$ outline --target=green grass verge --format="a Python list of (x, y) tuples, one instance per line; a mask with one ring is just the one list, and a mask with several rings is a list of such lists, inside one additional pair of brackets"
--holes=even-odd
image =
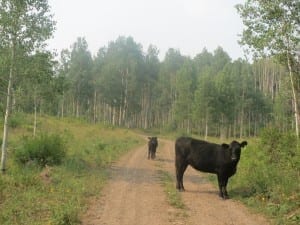
[(251, 208), (261, 213), (262, 212), (272, 219), (274, 224), (296, 225), (300, 224), (300, 168), (291, 162), (297, 158), (285, 160), (284, 158), (284, 162), (278, 162), (274, 163), (270, 161), (264, 149), (254, 139), (243, 152), (238, 167), (237, 174), (230, 179), (229, 184), (229, 194), (234, 198), (243, 202)]
[(173, 178), (167, 171), (159, 170), (159, 176), (164, 189), (165, 194), (166, 192), (167, 199), (170, 205), (178, 209), (184, 209), (186, 208), (182, 200), (179, 192), (175, 189), (174, 184), (174, 180)]
[(135, 134), (127, 130), (111, 128), (99, 125), (93, 125), (80, 121), (72, 119), (61, 120), (49, 117), (43, 117), (38, 119), (38, 132), (42, 132), (55, 133), (60, 135), (66, 140), (67, 146), (66, 156), (64, 160), (61, 164), (45, 168), (41, 168), (34, 164), (28, 164), (24, 166), (19, 165), (13, 160), (14, 154), (14, 150), (20, 146), (22, 136), (32, 134), (32, 122), (31, 117), (26, 116), (22, 121), (19, 121), (18, 126), (10, 130), (9, 139), (7, 165), (7, 173), (0, 176), (0, 225), (67, 225), (80, 224), (80, 216), (85, 212), (89, 197), (98, 195), (107, 180), (107, 174), (106, 169), (113, 161), (133, 147), (141, 144), (143, 140), (139, 139)]
[[(287, 159), (282, 157), (280, 162), (274, 162), (270, 161), (270, 157), (266, 150), (261, 144), (260, 139), (248, 139), (249, 144), (244, 150), (243, 148), (240, 161), (238, 165), (237, 173), (232, 177), (229, 180), (227, 189), (231, 198), (241, 201), (247, 206), (255, 212), (264, 214), (271, 220), (272, 224), (279, 225), (296, 225), (300, 224), (300, 169), (297, 164), (299, 161), (299, 155), (295, 155), (292, 157)], [(217, 180), (216, 175), (207, 175), (208, 179), (217, 187)]]

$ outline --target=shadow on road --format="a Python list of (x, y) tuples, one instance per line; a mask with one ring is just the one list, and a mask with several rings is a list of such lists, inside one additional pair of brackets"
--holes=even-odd
[(112, 166), (109, 172), (109, 175), (112, 181), (114, 180), (118, 180), (118, 181), (122, 180), (129, 183), (142, 184), (142, 183), (153, 184), (159, 182), (159, 175), (150, 171), (149, 169), (139, 168), (131, 168), (120, 166)]

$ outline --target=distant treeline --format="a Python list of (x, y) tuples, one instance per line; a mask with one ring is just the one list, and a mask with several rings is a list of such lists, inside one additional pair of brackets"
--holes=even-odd
[[(143, 52), (143, 46), (135, 42), (132, 37), (120, 37), (101, 48), (94, 57), (88, 49), (88, 44), (84, 38), (78, 38), (70, 49), (66, 49), (61, 52), (59, 61), (56, 61), (51, 53), (43, 51), (32, 54), (23, 54), (20, 48), (16, 62), (16, 75), (13, 81), (12, 102), (12, 112), (20, 111), (28, 113), (36, 112), (64, 117), (69, 116), (83, 118), (92, 122), (132, 128), (175, 130), (183, 133), (226, 137), (255, 136), (260, 129), (273, 123), (281, 130), (290, 130), (294, 126), (291, 94), (288, 86), (286, 69), (277, 64), (271, 59), (258, 60), (251, 63), (242, 59), (232, 61), (228, 54), (219, 46), (212, 54), (205, 49), (193, 58), (181, 55), (180, 51), (170, 48), (161, 62), (158, 57), (159, 51), (155, 46), (150, 45), (147, 51)], [(6, 83), (9, 72), (9, 66), (5, 47), (0, 52), (0, 71), (1, 111), (4, 112), (5, 95), (7, 87)]]

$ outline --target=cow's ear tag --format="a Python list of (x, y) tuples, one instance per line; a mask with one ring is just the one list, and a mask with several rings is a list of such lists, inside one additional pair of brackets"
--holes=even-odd
[(221, 145), (221, 146), (226, 149), (229, 148), (229, 145), (224, 143)]

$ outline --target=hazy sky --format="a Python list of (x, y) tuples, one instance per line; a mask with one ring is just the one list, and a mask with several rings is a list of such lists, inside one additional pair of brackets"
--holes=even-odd
[(234, 7), (236, 4), (245, 2), (245, 0), (86, 0), (82, 1), (76, 0), (49, 0), (54, 19), (57, 23), (57, 29), (52, 40), (49, 41), (49, 47), (58, 51), (58, 53), (64, 48), (68, 48), (76, 41), (77, 37), (84, 37), (87, 41), (89, 48), (93, 55), (96, 54), (100, 47), (107, 46), (110, 41), (114, 41), (120, 36), (132, 36), (136, 42), (141, 44), (145, 53), (150, 43), (159, 49), (161, 60), (165, 56), (165, 52), (170, 48), (174, 48), (180, 50), (181, 54), (193, 57), (202, 51), (205, 46), (212, 53), (219, 45), (228, 53), (233, 60), (244, 57), (243, 51), (237, 42), (241, 33), (243, 28), (242, 21)]

